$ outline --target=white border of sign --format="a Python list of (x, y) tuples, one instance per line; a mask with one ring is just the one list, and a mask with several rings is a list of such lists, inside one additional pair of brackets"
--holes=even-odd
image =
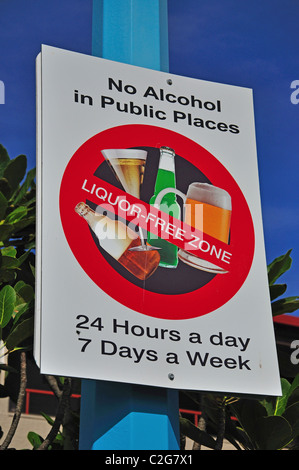
[[(252, 90), (244, 88), (181, 77), (84, 55), (44, 45), (37, 59), (37, 265), (37, 283), (34, 354), (42, 373), (149, 385), (180, 389), (202, 390), (260, 395), (279, 395), (281, 391), (268, 287), (260, 202), (255, 138)], [(249, 206), (255, 228), (255, 252), (251, 269), (243, 285), (233, 298), (211, 314), (185, 320), (167, 320), (143, 315), (121, 304), (99, 288), (81, 268), (70, 249), (61, 224), (59, 209), (59, 196), (61, 181), (70, 159), (82, 145), (100, 132), (116, 127), (131, 124), (158, 126), (180, 134), (202, 146), (218, 159), (237, 182)], [(203, 96), (207, 102), (221, 103), (221, 122), (237, 125), (241, 133), (225, 132), (194, 126), (195, 113), (193, 105), (178, 102), (177, 97)], [(156, 90), (163, 90), (170, 84), (176, 107), (187, 116), (176, 123), (173, 118), (174, 103), (159, 96), (158, 101), (153, 95), (147, 105), (165, 112), (166, 119), (161, 120), (155, 112), (140, 115), (120, 112), (115, 105), (103, 108), (99, 97), (108, 96), (114, 101), (132, 101), (141, 108), (145, 103), (144, 91), (151, 87)], [(78, 315), (85, 315), (90, 322), (100, 316), (104, 330), (87, 329), (91, 344), (82, 352), (82, 331), (78, 332)], [(112, 76), (120, 78), (128, 90), (121, 92), (107, 88), (108, 78)], [(93, 98), (93, 106), (77, 104), (74, 90)], [(158, 330), (158, 338), (153, 339), (146, 335), (134, 335), (134, 326), (150, 331)], [(212, 114), (210, 109), (201, 109), (201, 116), (207, 120)], [(198, 334), (198, 344), (190, 343), (190, 336), (193, 332)], [(172, 331), (179, 331), (179, 341), (173, 341)], [(129, 329), (119, 326), (115, 332), (115, 324), (124, 325), (126, 321)]]

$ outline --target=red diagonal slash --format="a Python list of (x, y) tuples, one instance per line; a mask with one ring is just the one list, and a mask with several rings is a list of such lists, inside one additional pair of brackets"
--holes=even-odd
[(200, 258), (208, 261), (229, 272), (230, 265), (233, 255), (233, 247), (179, 220), (125, 192), (119, 189), (105, 181), (95, 176), (91, 176), (86, 179), (82, 178), (82, 184), (81, 188), (86, 194), (86, 199), (92, 202), (101, 208), (101, 211), (106, 210), (108, 212), (124, 219), (131, 224), (138, 225), (143, 229), (191, 253)]

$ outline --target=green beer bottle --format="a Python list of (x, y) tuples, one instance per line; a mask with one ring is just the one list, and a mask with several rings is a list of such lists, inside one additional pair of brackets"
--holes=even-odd
[[(154, 205), (157, 196), (162, 189), (169, 188), (176, 188), (175, 169), (175, 151), (168, 147), (160, 147), (160, 158), (155, 185), (154, 194), (149, 201), (150, 205)], [(159, 248), (160, 260), (159, 267), (176, 268), (178, 264), (178, 255), (177, 257), (178, 250), (177, 246), (148, 232), (148, 243)], [(159, 209), (173, 217), (180, 219), (180, 207), (177, 202), (176, 195), (169, 189), (169, 192), (162, 198)]]

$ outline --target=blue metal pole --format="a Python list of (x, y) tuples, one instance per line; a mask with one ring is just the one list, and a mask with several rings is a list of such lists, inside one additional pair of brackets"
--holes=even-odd
[(168, 45), (168, 23), (167, 0), (93, 0), (92, 50), (92, 54), (96, 56), (120, 62), (168, 72), (169, 68)]
[(90, 380), (84, 380), (82, 384), (81, 399), (80, 440), (80, 449), (107, 450), (177, 450), (179, 446), (178, 413), (178, 391), (145, 386)]
[[(179, 408), (178, 391), (146, 386), (90, 380), (83, 380), (81, 394), (80, 437), (80, 450), (179, 450)], [(93, 0), (92, 54), (104, 58), (130, 64), (168, 72), (168, 29), (167, 0)]]

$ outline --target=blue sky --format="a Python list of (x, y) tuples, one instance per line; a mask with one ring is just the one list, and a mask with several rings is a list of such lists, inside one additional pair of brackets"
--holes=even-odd
[(27, 156), (30, 167), (35, 166), (35, 58), (40, 51), (41, 43), (47, 44), (89, 54), (91, 53), (91, 2), (82, 0), (0, 0), (0, 79), (5, 83), (5, 104), (0, 107), (0, 141), (7, 149), (11, 157), (17, 156), (20, 152)]
[[(248, 2), (233, 0), (169, 0), (169, 41), (170, 73), (253, 88), (254, 96), (257, 143), (266, 252), (268, 262), (292, 248), (293, 267), (281, 280), (288, 283), (287, 295), (299, 295), (299, 249), (298, 242), (299, 220), (299, 192), (298, 188), (299, 152), (299, 106), (291, 103), (291, 82), (299, 79), (299, 38), (298, 31), (299, 3), (295, 0), (252, 0)], [(5, 83), (5, 104), (0, 106), (0, 141), (7, 149), (12, 158), (23, 152), (27, 155), (30, 167), (35, 166), (35, 59), (42, 43), (90, 54), (92, 37), (91, 27), (92, 15), (92, 0), (0, 0), (0, 79)]]

